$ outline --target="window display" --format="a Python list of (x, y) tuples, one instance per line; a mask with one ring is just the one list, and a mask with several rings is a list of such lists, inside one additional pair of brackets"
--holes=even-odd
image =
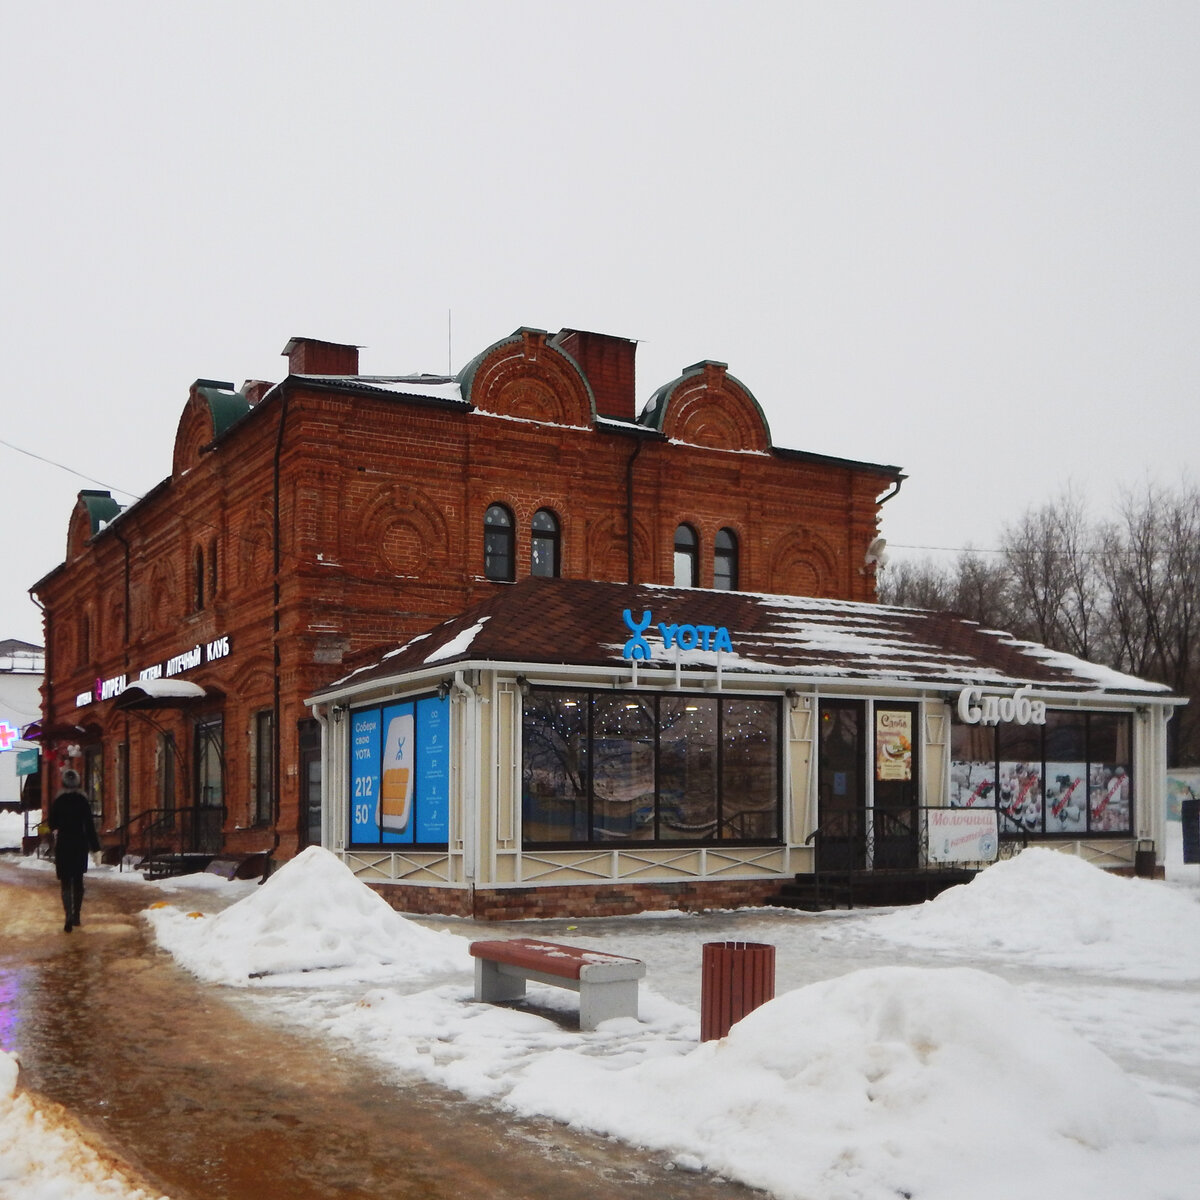
[(1122, 713), (1091, 713), (1075, 710), (1049, 710), (1044, 726), (1004, 724), (995, 727), (961, 724), (952, 726), (951, 807), (997, 807), (1001, 834), (1057, 835), (1074, 838), (1101, 834), (1130, 835), (1133, 819), (1132, 774), (1132, 716)]

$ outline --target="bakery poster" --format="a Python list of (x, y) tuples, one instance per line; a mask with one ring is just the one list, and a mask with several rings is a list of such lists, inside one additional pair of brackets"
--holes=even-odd
[(876, 753), (876, 780), (881, 781), (912, 781), (912, 738), (913, 712), (907, 711), (877, 709), (875, 737)]

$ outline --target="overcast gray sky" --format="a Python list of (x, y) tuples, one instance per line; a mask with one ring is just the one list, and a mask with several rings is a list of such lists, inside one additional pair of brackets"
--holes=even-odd
[(41, 640), (28, 586), (61, 561), (75, 492), (102, 483), (125, 503), (169, 474), (175, 426), (193, 379), (281, 378), (283, 346), (293, 334), (361, 344), (363, 373), (444, 372), (520, 326), (589, 328), (638, 340), (638, 402), (696, 360), (719, 359), (758, 396), (778, 445), (898, 465), (911, 476), (882, 521), (892, 547), (995, 547), (1003, 524), (1074, 483), (1102, 515), (1123, 486), (1180, 481), (1196, 454), (1200, 311), (1197, 195), (1200, 173), (1200, 4), (1147, 2), (871, 3), (275, 3), (258, 0), (193, 5), (105, 3), (6, 6), (0, 30), (3, 137), (3, 440), (89, 476), (82, 479), (0, 444), (0, 489), (8, 531), (0, 606), (0, 635)]

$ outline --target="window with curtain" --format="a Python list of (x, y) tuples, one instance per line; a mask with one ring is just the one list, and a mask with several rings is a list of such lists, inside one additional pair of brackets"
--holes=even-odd
[(677, 528), (674, 540), (674, 586), (679, 587), (695, 587), (698, 583), (698, 538), (693, 528), (686, 524), (680, 524)]
[(738, 551), (736, 535), (729, 528), (723, 528), (717, 534), (714, 541), (714, 572), (713, 587), (719, 590), (736, 590), (738, 586)]

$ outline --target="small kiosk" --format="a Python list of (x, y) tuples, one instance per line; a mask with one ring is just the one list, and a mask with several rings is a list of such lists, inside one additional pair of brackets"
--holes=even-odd
[(532, 577), (497, 589), (493, 597), (335, 682), (308, 701), (322, 728), (323, 781), (322, 842), (399, 909), (494, 918), (616, 914), (646, 909), (723, 907), (777, 902), (791, 882), (822, 870), (874, 875), (982, 867), (1015, 846), (1046, 844), (1115, 869), (1133, 869), (1139, 845), (1163, 845), (1166, 726), (1179, 699), (1164, 688), (943, 613), (833, 600)]

